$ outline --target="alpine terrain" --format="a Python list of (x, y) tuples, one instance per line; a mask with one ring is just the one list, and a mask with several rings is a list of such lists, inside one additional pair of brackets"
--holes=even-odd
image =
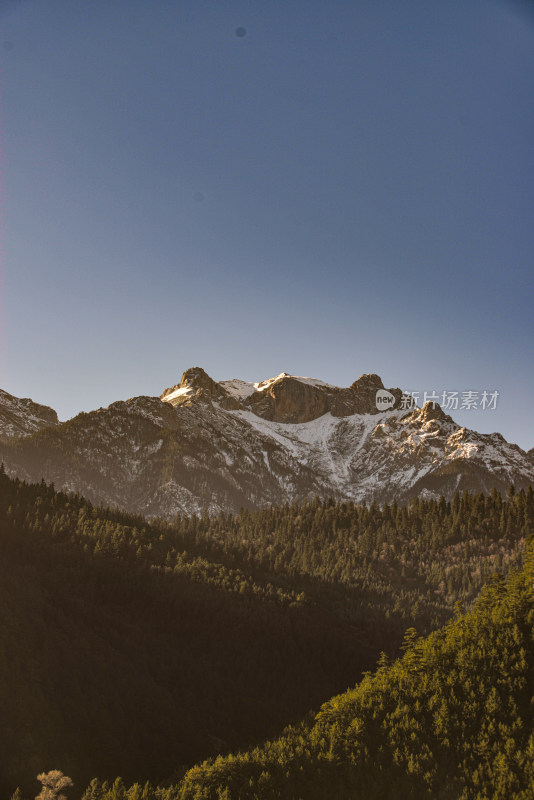
[(347, 388), (334, 387), (320, 380), (284, 374), (254, 384), (237, 379), (214, 382), (200, 366), (185, 370), (180, 381), (156, 397), (141, 396), (118, 402), (58, 424), (55, 411), (30, 400), (20, 400), (4, 392), (0, 392), (0, 455), (7, 473), (31, 481), (45, 480), (62, 489), (79, 492), (91, 500), (149, 516), (172, 518), (177, 514), (228, 511), (306, 501), (316, 496), (363, 502), (404, 502), (416, 497), (452, 497), (456, 490), (478, 492), (505, 491), (511, 482), (519, 488), (534, 482), (534, 457), (498, 434), (480, 434), (460, 426), (436, 404), (427, 403), (421, 408), (402, 408), (402, 390), (392, 387), (393, 407), (378, 411), (375, 394), (384, 387), (379, 375), (364, 374)]

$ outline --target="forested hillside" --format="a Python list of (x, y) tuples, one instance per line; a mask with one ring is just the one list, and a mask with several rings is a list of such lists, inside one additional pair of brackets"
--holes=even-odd
[[(238, 756), (220, 757), (190, 770), (179, 785), (155, 792), (161, 800), (271, 800), (283, 798), (309, 800), (479, 800), (530, 800), (534, 795), (534, 554), (531, 544), (522, 572), (515, 572), (506, 583), (498, 577), (484, 589), (472, 612), (462, 615), (423, 640), (412, 630), (406, 633), (403, 645), (404, 657), (391, 664), (383, 654), (374, 673), (366, 676), (356, 688), (328, 701), (310, 723), (287, 729), (281, 738)], [(91, 800), (109, 800), (113, 795), (94, 782)]]
[(366, 506), (318, 500), (305, 505), (213, 517), (180, 517), (171, 522), (151, 521), (92, 505), (82, 498), (58, 493), (45, 484), (27, 485), (0, 472), (0, 706), (4, 729), (0, 773), (1, 790), (7, 793), (19, 784), (31, 794), (37, 772), (58, 767), (74, 779), (78, 792), (94, 775), (110, 780), (120, 773), (126, 781), (176, 781), (186, 768), (202, 758), (258, 742), (300, 719), (331, 696), (357, 683), (363, 671), (373, 668), (381, 650), (395, 657), (408, 627), (424, 633), (448, 621), (458, 600), (468, 606), (490, 574), (519, 562), (523, 540), (534, 527), (533, 491), (488, 496), (456, 496), (452, 502), (416, 501), (408, 508)]

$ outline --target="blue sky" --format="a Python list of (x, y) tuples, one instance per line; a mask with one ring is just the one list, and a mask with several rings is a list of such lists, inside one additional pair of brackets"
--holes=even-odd
[(190, 366), (201, 365), (214, 377), (259, 380), (284, 371), (347, 386), (363, 372), (379, 373), (387, 385), (412, 390), (500, 391), (497, 411), (454, 413), (460, 423), (487, 432), (496, 430), (526, 448), (534, 447), (534, 314), (534, 18), (525, 3), (490, 0), (305, 0), (142, 2), (135, 0), (5, 0), (0, 7), (0, 81), (2, 260), (0, 387), (54, 406), (62, 418), (138, 394), (158, 394)]

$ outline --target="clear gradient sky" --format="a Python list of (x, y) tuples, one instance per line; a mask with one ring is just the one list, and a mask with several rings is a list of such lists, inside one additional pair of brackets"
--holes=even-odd
[(191, 365), (202, 365), (213, 378), (259, 380), (284, 371), (347, 386), (363, 372), (378, 372), (387, 385), (412, 390), (498, 390), (501, 394), (497, 411), (454, 413), (458, 422), (485, 432), (497, 431), (525, 448), (534, 447), (534, 17), (527, 4), (504, 0), (146, 0), (2, 0), (0, 7), (0, 80), (2, 267), (0, 387), (54, 407), (63, 418), (139, 394), (157, 395)]

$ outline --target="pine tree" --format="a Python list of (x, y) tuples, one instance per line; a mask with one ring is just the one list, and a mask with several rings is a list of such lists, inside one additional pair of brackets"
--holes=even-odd
[(97, 778), (92, 779), (92, 780), (82, 796), (81, 800), (101, 800), (103, 795), (101, 782)]

